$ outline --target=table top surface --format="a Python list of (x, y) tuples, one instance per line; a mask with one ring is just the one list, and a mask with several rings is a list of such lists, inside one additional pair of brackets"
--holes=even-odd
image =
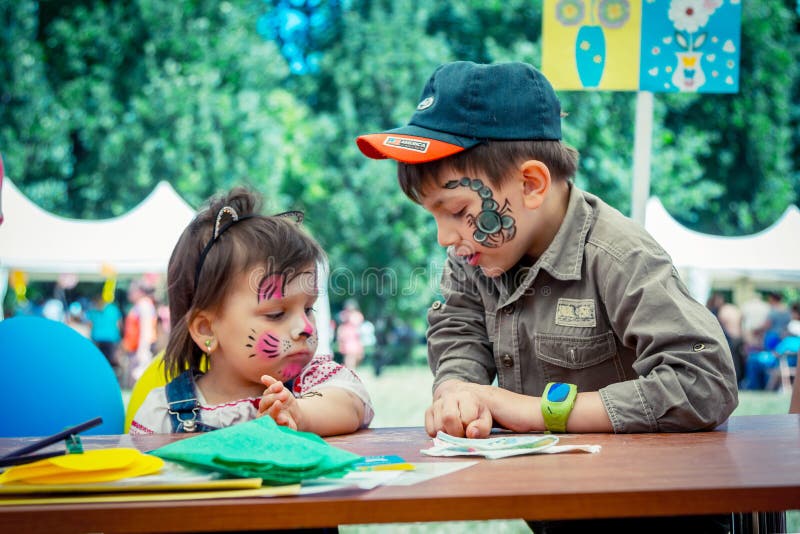
[[(496, 460), (478, 459), (475, 466), (410, 486), (384, 486), (368, 491), (343, 491), (312, 496), (114, 503), (42, 504), (23, 506), (0, 506), (0, 530), (10, 532), (17, 526), (27, 532), (64, 529), (64, 524), (85, 531), (194, 531), (307, 528), (342, 524), (483, 519), (564, 519), (672, 515), (800, 509), (800, 415), (735, 417), (712, 432), (614, 435), (610, 434), (563, 435), (561, 444), (594, 444), (602, 446), (601, 452), (522, 456)], [(432, 443), (422, 428), (378, 428), (326, 439), (333, 445), (363, 455), (398, 455), (411, 462), (458, 461), (475, 458), (432, 458), (419, 453)], [(82, 438), (86, 449), (132, 445), (146, 452), (179, 438), (173, 435), (145, 436), (89, 436)], [(26, 444), (31, 438), (0, 438), (0, 455)]]

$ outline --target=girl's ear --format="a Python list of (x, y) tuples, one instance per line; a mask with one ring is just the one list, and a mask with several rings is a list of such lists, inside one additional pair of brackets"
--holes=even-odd
[(216, 347), (217, 341), (214, 335), (212, 326), (214, 320), (214, 316), (211, 312), (205, 311), (200, 311), (191, 319), (188, 325), (188, 329), (191, 337), (194, 342), (203, 352), (208, 353), (212, 352)]
[(530, 209), (536, 209), (540, 207), (549, 191), (551, 184), (551, 176), (548, 168), (543, 162), (536, 160), (528, 160), (521, 164), (519, 168), (522, 180), (523, 194), (523, 202), (526, 207)]

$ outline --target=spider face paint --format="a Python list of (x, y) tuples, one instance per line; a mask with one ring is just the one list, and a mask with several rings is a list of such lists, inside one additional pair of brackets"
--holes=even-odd
[(450, 180), (443, 185), (445, 189), (455, 189), (459, 187), (466, 187), (475, 192), (481, 199), (481, 211), (476, 215), (466, 214), (467, 221), (474, 230), (473, 239), (479, 244), (488, 248), (496, 248), (504, 243), (513, 239), (516, 233), (515, 219), (511, 215), (511, 209), (508, 200), (504, 201), (502, 208), (498, 202), (494, 199), (492, 190), (479, 179), (471, 179), (467, 177), (463, 177), (458, 180)]

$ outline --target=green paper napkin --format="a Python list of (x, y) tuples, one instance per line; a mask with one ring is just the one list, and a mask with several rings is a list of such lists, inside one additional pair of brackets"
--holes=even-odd
[(201, 468), (236, 476), (250, 478), (255, 477), (262, 478), (265, 484), (272, 485), (295, 484), (307, 479), (323, 476), (342, 476), (362, 457), (347, 451), (331, 446), (317, 435), (278, 426), (270, 417), (262, 417), (254, 420), (174, 442), (151, 452), (154, 456)]

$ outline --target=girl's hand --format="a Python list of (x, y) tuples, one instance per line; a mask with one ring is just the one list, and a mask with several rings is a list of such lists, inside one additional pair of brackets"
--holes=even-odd
[(259, 404), (259, 416), (268, 415), (279, 425), (289, 427), (295, 430), (299, 429), (301, 414), (300, 407), (292, 393), (283, 385), (283, 383), (268, 375), (264, 375), (260, 378), (266, 387)]

